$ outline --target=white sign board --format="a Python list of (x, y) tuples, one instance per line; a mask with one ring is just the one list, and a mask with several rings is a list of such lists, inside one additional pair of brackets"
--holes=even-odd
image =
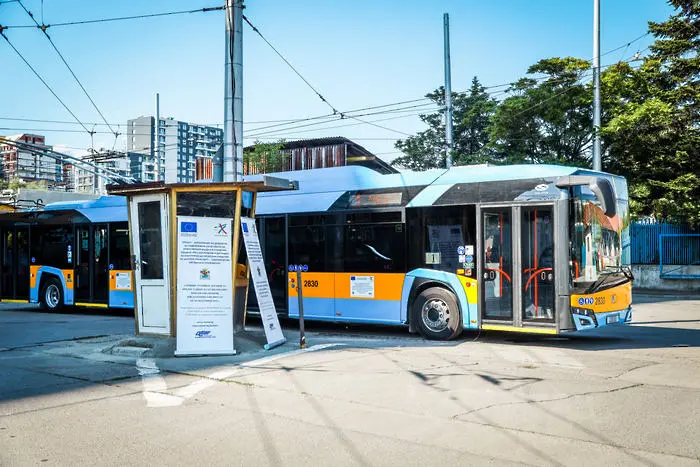
[(115, 288), (118, 290), (131, 290), (131, 272), (116, 272)]
[(374, 276), (350, 276), (350, 296), (353, 298), (374, 298), (374, 288), (375, 290)]
[(268, 278), (265, 268), (257, 231), (254, 219), (246, 217), (241, 217), (241, 222), (242, 234), (245, 245), (255, 292), (257, 299), (264, 329), (267, 341), (266, 350), (285, 343), (286, 339), (283, 335), (276, 311), (269, 285)]
[(219, 218), (179, 216), (177, 220), (178, 238), (177, 289), (177, 324), (176, 355), (235, 354), (233, 338), (233, 309), (232, 244), (232, 219)]

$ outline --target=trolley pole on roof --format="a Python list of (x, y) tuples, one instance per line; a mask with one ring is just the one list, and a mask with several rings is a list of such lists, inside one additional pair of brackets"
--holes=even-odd
[(450, 168), (452, 164), (452, 153), (454, 146), (453, 139), (452, 116), (453, 109), (452, 107), (451, 84), (450, 50), (449, 37), (449, 17), (448, 13), (444, 13), (444, 61), (445, 83), (445, 117), (446, 139), (446, 168)]
[(594, 90), (593, 103), (593, 146), (592, 150), (593, 170), (602, 171), (600, 130), (601, 120), (600, 85), (600, 0), (594, 0), (593, 51), (593, 86)]

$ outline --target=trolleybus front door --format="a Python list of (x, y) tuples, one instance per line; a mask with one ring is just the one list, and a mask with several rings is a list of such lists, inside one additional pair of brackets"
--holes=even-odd
[(482, 254), (481, 263), (483, 264), (481, 276), (482, 306), (482, 318), (488, 320), (513, 321), (513, 261), (511, 208), (482, 209)]
[(554, 214), (553, 206), (534, 206), (523, 205), (512, 207), (490, 207), (481, 209), (481, 242), (480, 246), (481, 264), (480, 284), (481, 318), (485, 328), (512, 327), (533, 331), (542, 328), (547, 329), (556, 327), (555, 319)]

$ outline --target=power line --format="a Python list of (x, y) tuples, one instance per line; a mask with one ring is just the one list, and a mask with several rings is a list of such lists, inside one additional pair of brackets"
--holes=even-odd
[(30, 17), (39, 29), (40, 29), (71, 74), (80, 87), (95, 109), (110, 130), (115, 136), (116, 139), (119, 135), (113, 129), (107, 121), (103, 114), (97, 106), (92, 98), (89, 94), (68, 63), (46, 31), (46, 28), (39, 25), (33, 15), (24, 5), (21, 0), (17, 1), (22, 8)]
[(15, 52), (30, 69), (44, 85), (73, 117), (83, 128), (86, 132), (92, 136), (93, 133), (89, 130), (86, 127), (70, 109), (65, 103), (46, 82), (11, 42), (4, 33), (5, 32), (0, 31), (0, 34), (6, 41)]
[[(246, 22), (261, 38), (294, 72), (318, 97), (323, 102), (333, 110), (333, 115), (340, 115), (341, 119), (346, 117), (345, 113), (339, 111), (303, 76), (262, 34), (250, 21), (244, 14), (242, 17)], [(370, 123), (353, 116), (348, 116), (348, 117), (364, 123), (390, 131), (408, 136), (411, 136), (407, 133), (387, 127)]]
[(39, 26), (25, 25), (19, 25), (3, 26), (4, 29), (17, 28), (31, 28), (38, 27), (41, 29), (79, 25), (99, 23), (119, 21), (139, 19), (158, 17), (206, 12), (224, 10), (225, 6), (219, 6), (215, 7), (209, 7), (191, 10), (186, 10), (166, 12), (138, 15), (97, 19), (89, 20), (65, 22)]
[(270, 42), (265, 38), (262, 34), (250, 21), (245, 15), (241, 15), (243, 19), (261, 38), (294, 72), (319, 98), (322, 101), (327, 105), (333, 110), (333, 115), (338, 114), (342, 115), (333, 105), (329, 103), (323, 95), (312, 85), (309, 82)]

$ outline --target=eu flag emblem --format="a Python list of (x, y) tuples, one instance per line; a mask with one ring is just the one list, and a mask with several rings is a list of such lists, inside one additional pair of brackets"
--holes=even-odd
[(197, 222), (181, 222), (181, 232), (192, 233), (197, 232)]

